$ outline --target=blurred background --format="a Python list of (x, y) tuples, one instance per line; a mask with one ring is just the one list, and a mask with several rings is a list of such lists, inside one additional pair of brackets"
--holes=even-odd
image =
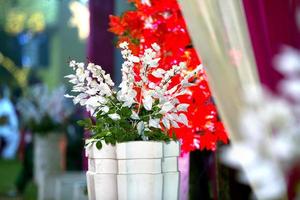
[[(33, 143), (34, 137), (29, 128), (24, 122), (24, 118), (21, 112), (27, 113), (38, 111), (39, 107), (34, 110), (34, 106), (24, 103), (25, 108), (16, 109), (20, 99), (24, 95), (24, 101), (29, 100), (25, 98), (33, 95), (33, 89), (36, 93), (36, 100), (42, 98), (47, 99), (51, 98), (58, 103), (57, 95), (63, 95), (65, 90), (59, 93), (52, 92), (67, 82), (64, 78), (70, 71), (68, 65), (70, 58), (85, 61), (96, 58), (87, 56), (88, 49), (87, 47), (89, 31), (89, 12), (87, 0), (0, 0), (0, 86), (1, 90), (0, 101), (0, 114), (1, 118), (0, 139), (0, 199), (22, 199), (33, 200), (40, 196), (47, 196), (47, 194), (38, 194), (37, 181), (33, 181)], [(73, 107), (71, 102), (64, 102), (70, 107), (68, 117), (59, 132), (59, 139), (55, 138), (52, 146), (48, 144), (51, 152), (55, 148), (59, 147), (59, 152), (53, 151), (60, 154), (60, 169), (52, 167), (51, 171), (65, 171), (67, 175), (62, 178), (60, 182), (68, 180), (76, 181), (80, 183), (85, 181), (83, 170), (86, 166), (84, 162), (83, 139), (84, 130), (75, 123), (84, 115), (82, 110)], [(104, 37), (100, 43), (104, 42), (103, 49), (99, 48), (93, 55), (100, 55), (100, 59), (106, 60), (105, 66), (112, 66), (114, 52), (113, 48), (112, 37), (107, 31), (108, 25), (108, 15), (113, 13), (113, 1), (103, 1), (103, 7), (95, 7), (99, 12), (97, 18), (98, 31), (102, 32)], [(49, 90), (49, 94), (42, 94), (38, 91), (37, 84)], [(46, 107), (47, 102), (43, 101), (40, 106)], [(59, 199), (73, 199), (64, 196)], [(84, 196), (86, 191), (80, 190)], [(52, 102), (48, 101), (50, 108)], [(41, 112), (39, 117), (44, 117)], [(41, 163), (41, 168), (46, 167)], [(12, 123), (6, 124), (6, 120)]]
[[(66, 99), (62, 99), (64, 92), (68, 86), (67, 81), (64, 77), (72, 71), (68, 66), (70, 59), (93, 62), (102, 65), (103, 69), (112, 74), (113, 80), (119, 83), (121, 76), (120, 68), (122, 61), (119, 50), (115, 49), (113, 34), (107, 31), (110, 14), (120, 15), (124, 11), (134, 8), (124, 0), (0, 0), (0, 200), (11, 199), (23, 199), (27, 200), (44, 199), (87, 199), (86, 191), (85, 174), (87, 163), (84, 153), (84, 138), (87, 133), (75, 122), (88, 114), (80, 108), (76, 107)], [(300, 65), (299, 50), (300, 46), (299, 23), (299, 1), (295, 0), (288, 1), (284, 0), (273, 1), (263, 0), (243, 0), (244, 21), (250, 41), (253, 59), (260, 80), (268, 89), (276, 94), (280, 94), (277, 84), (286, 76), (275, 69), (277, 65), (274, 60), (290, 69), (296, 69), (295, 73), (300, 74)], [(187, 174), (189, 199), (251, 199), (252, 190), (248, 185), (237, 180), (237, 171), (222, 164), (219, 160), (222, 154), (218, 151), (213, 152), (204, 150), (192, 152), (186, 161), (189, 174)], [(288, 188), (288, 195), (297, 198), (296, 194), (299, 189), (299, 163), (296, 163), (291, 173), (287, 175), (291, 177), (292, 186)], [(224, 47), (224, 57), (232, 56), (234, 59), (241, 60), (248, 56), (238, 49)], [(283, 87), (284, 92), (291, 88), (293, 94), (299, 97), (299, 82), (295, 81), (291, 85)], [(214, 53), (211, 45), (200, 44), (206, 52)], [(220, 28), (227, 31), (228, 35), (234, 34), (235, 29), (230, 26)], [(212, 9), (212, 19), (220, 19), (216, 15), (217, 10)], [(213, 56), (206, 55), (200, 51), (204, 59), (210, 60)], [(214, 37), (202, 34), (204, 40), (208, 41)], [(223, 68), (229, 70), (228, 66), (233, 64), (224, 63)], [(220, 81), (224, 77), (224, 73), (219, 72)], [(51, 158), (52, 163), (47, 162), (43, 157)], [(239, 75), (242, 80), (245, 71), (241, 71)], [(222, 1), (210, 1), (219, 2), (213, 5), (222, 5)], [(281, 59), (278, 54), (283, 53), (285, 57)], [(247, 124), (256, 124), (251, 119)], [(39, 166), (38, 170), (33, 169), (33, 165)], [(44, 178), (49, 181), (45, 187)], [(35, 150), (38, 157), (33, 157)], [(241, 155), (231, 154), (236, 158)], [(235, 114), (236, 110), (232, 109), (231, 113)], [(57, 118), (58, 113), (63, 118)], [(259, 159), (255, 164), (259, 166)], [(236, 70), (239, 66), (231, 68)], [(228, 15), (223, 14), (224, 19)], [(236, 97), (231, 95), (229, 99)], [(266, 113), (263, 109), (260, 113)], [(254, 139), (250, 137), (248, 141)]]

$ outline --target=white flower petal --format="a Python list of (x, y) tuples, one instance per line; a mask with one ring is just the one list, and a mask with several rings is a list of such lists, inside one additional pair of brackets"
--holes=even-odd
[(160, 59), (161, 58), (157, 58), (152, 60), (149, 62), (149, 67), (153, 67), (154, 68), (158, 66)]
[(162, 120), (162, 122), (165, 128), (166, 127), (168, 129), (170, 129), (170, 122), (165, 116)]
[(128, 47), (129, 43), (128, 45), (128, 41), (127, 43), (126, 41), (121, 43), (120, 42), (119, 47), (123, 49)]
[(143, 121), (140, 121), (137, 125), (138, 134), (141, 135), (143, 134), (145, 126)]
[(179, 126), (177, 122), (175, 121), (171, 121), (172, 126), (175, 128), (179, 128)]
[(160, 113), (163, 114), (167, 113), (173, 109), (174, 107), (174, 106), (171, 102), (168, 102), (164, 103), (161, 109)]
[(187, 112), (187, 110), (189, 106), (189, 104), (180, 104), (176, 107), (178, 111), (182, 111)]
[(183, 125), (188, 126), (188, 120), (186, 115), (182, 113), (180, 113), (179, 116), (180, 123), (185, 124)]
[(68, 95), (70, 94), (65, 94), (64, 97), (69, 98), (74, 98), (76, 96)]
[(172, 94), (177, 90), (178, 86), (175, 86), (169, 90), (167, 90), (168, 95), (169, 94)]
[(151, 46), (155, 51), (160, 51), (160, 47), (157, 43), (153, 43)]
[(73, 79), (77, 79), (77, 76), (73, 74), (68, 75), (64, 76), (66, 78)]
[(165, 73), (166, 73), (166, 71), (160, 68), (152, 72), (152, 75), (157, 78), (163, 78)]
[(129, 60), (133, 62), (133, 63), (137, 63), (141, 61), (140, 60), (139, 57), (131, 55), (128, 59)]
[(135, 120), (139, 120), (140, 119), (138, 115), (135, 111), (132, 111), (132, 113), (130, 117)]
[(101, 111), (105, 112), (103, 113), (108, 113), (109, 111), (109, 107), (107, 106), (105, 106), (101, 108)]
[(149, 122), (149, 127), (160, 128), (161, 128), (159, 122), (160, 124), (160, 119), (156, 118), (157, 119), (150, 119)]
[(152, 108), (153, 100), (151, 96), (150, 95), (146, 95), (148, 96), (145, 96), (143, 100), (141, 101), (143, 101), (143, 105), (146, 110), (151, 110)]
[(91, 97), (84, 103), (87, 105), (89, 105), (95, 107), (100, 106), (100, 104), (98, 100), (98, 97), (96, 96), (92, 97)]
[(121, 119), (119, 114), (115, 113), (111, 114), (108, 114), (108, 115), (111, 119), (115, 121)]

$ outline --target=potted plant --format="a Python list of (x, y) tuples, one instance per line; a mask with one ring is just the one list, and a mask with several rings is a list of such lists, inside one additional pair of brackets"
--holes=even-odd
[(33, 134), (34, 154), (34, 178), (39, 187), (39, 199), (47, 199), (53, 196), (54, 192), (54, 183), (53, 177), (61, 173), (62, 169), (62, 155), (60, 145), (60, 141), (62, 140), (64, 125), (68, 117), (72, 112), (72, 107), (66, 105), (66, 99), (62, 97), (65, 92), (64, 87), (59, 87), (52, 91), (49, 91), (47, 87), (41, 84), (37, 84), (28, 89), (23, 97), (18, 100), (17, 108), (20, 113), (23, 125), (23, 126)]
[(122, 81), (117, 92), (114, 88), (114, 84), (110, 77), (100, 66), (90, 63), (85, 67), (84, 63), (70, 62), (70, 66), (76, 73), (66, 76), (73, 85), (72, 91), (77, 95), (64, 95), (73, 99), (74, 104), (79, 104), (86, 107), (93, 117), (79, 122), (92, 132), (92, 136), (87, 142), (86, 152), (89, 159), (89, 171), (87, 171), (89, 199), (144, 199), (146, 193), (149, 199), (162, 199), (171, 190), (167, 188), (171, 184), (174, 198), (178, 200), (178, 188), (179, 178), (177, 158), (179, 154), (179, 144), (171, 130), (180, 126), (188, 126), (188, 120), (185, 114), (189, 105), (180, 103), (179, 98), (189, 92), (187, 88), (194, 85), (194, 78), (202, 69), (201, 65), (190, 71), (186, 68), (186, 64), (182, 62), (168, 70), (158, 68), (160, 60), (160, 47), (155, 43), (138, 55), (134, 55), (128, 46), (128, 42), (122, 42), (120, 46), (122, 55), (125, 60), (122, 66)]

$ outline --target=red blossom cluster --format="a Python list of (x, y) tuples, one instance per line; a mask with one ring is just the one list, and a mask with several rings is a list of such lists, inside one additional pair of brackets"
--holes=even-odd
[[(161, 59), (159, 63), (159, 67), (165, 69), (169, 69), (175, 64), (185, 61), (189, 70), (195, 69), (201, 62), (197, 55), (187, 31), (186, 25), (178, 4), (176, 0), (128, 0), (135, 5), (135, 10), (126, 11), (120, 16), (110, 16), (110, 31), (118, 36), (118, 43), (126, 41), (129, 43), (129, 47), (136, 55), (142, 53), (144, 49), (149, 48), (152, 43), (157, 43), (161, 48)], [(217, 110), (212, 100), (211, 92), (210, 92), (205, 73), (203, 72), (194, 80), (198, 85), (191, 88), (191, 94), (182, 96), (179, 100), (190, 104), (191, 105), (188, 109), (188, 116), (190, 127), (183, 127), (174, 129), (177, 137), (182, 140), (182, 151), (187, 152), (197, 149), (202, 149), (215, 150), (218, 140), (224, 143), (228, 143), (227, 135), (222, 124), (218, 118)]]

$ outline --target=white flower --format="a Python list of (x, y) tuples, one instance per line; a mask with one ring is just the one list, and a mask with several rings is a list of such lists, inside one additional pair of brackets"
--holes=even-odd
[(91, 88), (87, 90), (86, 91), (85, 93), (89, 95), (96, 95), (98, 91), (94, 88)]
[(112, 93), (111, 88), (106, 84), (102, 82), (101, 82), (99, 86), (99, 89), (100, 93), (104, 94), (102, 95), (110, 96)]
[[(167, 70), (158, 68), (160, 59), (160, 47), (155, 43), (151, 45), (151, 48), (145, 49), (143, 55), (134, 55), (130, 49), (127, 42), (120, 43), (121, 53), (124, 59), (121, 70), (122, 74), (122, 81), (119, 86), (119, 89), (116, 93), (113, 89), (114, 84), (111, 79), (110, 75), (105, 73), (101, 66), (89, 63), (85, 69), (84, 63), (78, 63), (74, 62), (72, 65), (76, 75), (65, 76), (74, 84), (72, 92), (77, 93), (77, 96), (69, 96), (74, 102), (86, 106), (86, 109), (95, 115), (100, 111), (102, 115), (111, 111), (111, 106), (121, 106), (130, 108), (132, 110), (131, 119), (138, 120), (142, 119), (139, 112), (141, 108), (149, 111), (151, 117), (158, 113), (163, 114), (162, 118), (151, 119), (146, 122), (139, 122), (137, 128), (143, 139), (147, 139), (143, 133), (145, 131), (150, 131), (149, 127), (160, 128), (160, 121), (168, 130), (171, 126), (179, 127), (178, 123), (188, 125), (187, 117), (182, 112), (187, 112), (188, 104), (181, 104), (176, 97), (190, 92), (185, 87), (193, 84), (188, 82), (189, 78), (195, 75), (199, 67), (191, 72), (186, 72), (186, 63), (182, 62), (177, 65), (173, 65), (171, 69)], [(183, 81), (176, 85), (170, 87), (174, 77), (182, 77)], [(121, 117), (116, 113), (107, 115), (115, 120)], [(151, 82), (148, 76), (153, 76), (161, 80)], [(117, 104), (112, 105), (108, 102), (112, 101), (118, 101)], [(153, 109), (154, 103), (160, 109), (160, 110)], [(138, 69), (133, 68), (138, 65)], [(140, 79), (136, 80), (138, 76)]]
[(135, 120), (139, 120), (140, 119), (138, 115), (135, 111), (132, 110), (132, 113), (130, 117)]
[[(17, 108), (20, 112), (21, 116), (25, 123), (28, 123), (29, 121), (33, 121), (37, 124), (41, 123), (41, 119), (47, 115), (54, 122), (59, 124), (63, 122), (63, 119), (69, 116), (72, 112), (71, 107), (67, 105), (64, 96), (65, 90), (64, 87), (59, 87), (53, 90), (54, 91), (49, 91), (47, 87), (43, 85), (39, 84), (29, 88), (28, 93), (22, 98), (21, 98), (17, 104)], [(69, 98), (73, 98), (75, 97), (67, 94), (65, 96)]]
[(141, 135), (143, 134), (145, 127), (145, 125), (143, 121), (140, 121), (137, 125), (138, 134)]
[(128, 60), (133, 61), (131, 62), (136, 63), (140, 62), (140, 61), (139, 57), (131, 55), (132, 56), (129, 56)]
[(179, 111), (187, 112), (187, 110), (189, 106), (189, 104), (181, 104), (177, 105), (176, 109)]
[(277, 70), (285, 75), (292, 76), (296, 75), (294, 74), (300, 72), (300, 52), (297, 50), (291, 47), (284, 47), (282, 53), (275, 57), (275, 58), (274, 62)]
[(151, 46), (155, 51), (160, 51), (160, 47), (157, 43), (153, 43)]
[(279, 86), (280, 86), (280, 91), (282, 91), (282, 93), (288, 97), (293, 99), (294, 100), (298, 102), (300, 102), (300, 79), (298, 78), (290, 78), (290, 79), (282, 81), (281, 82)]
[(155, 83), (151, 82), (150, 81), (148, 85), (150, 89), (155, 89), (156, 85)]
[(116, 121), (120, 119), (121, 119), (120, 115), (116, 113), (112, 114), (108, 114), (108, 115), (112, 120)]
[(144, 108), (147, 110), (151, 110), (152, 108), (153, 100), (151, 96), (152, 95), (146, 95), (142, 101), (143, 101)]
[(167, 102), (163, 104), (161, 109), (160, 112), (162, 114), (168, 113), (170, 111), (174, 108), (174, 106), (171, 102)]
[(171, 121), (172, 126), (175, 128), (179, 128), (179, 126), (177, 122), (175, 121)]
[(64, 97), (69, 98), (74, 98), (76, 96), (68, 95), (70, 94), (65, 94)]
[(157, 58), (155, 59), (149, 60), (148, 65), (149, 63), (149, 66), (154, 68), (158, 67), (158, 66), (160, 59), (161, 58)]
[(128, 48), (128, 44), (129, 46), (128, 42), (125, 41), (125, 42), (120, 43), (119, 47), (123, 49)]
[(186, 115), (182, 113), (180, 113), (179, 116), (179, 121), (177, 121), (185, 125), (186, 126), (188, 126), (188, 120)]
[(88, 98), (88, 100), (84, 103), (87, 105), (89, 105), (93, 107), (97, 107), (101, 105), (99, 101), (100, 100), (105, 101), (105, 99), (97, 96), (95, 96)]
[(179, 66), (181, 69), (186, 69), (187, 67), (186, 62), (181, 62), (180, 61)]
[(178, 88), (178, 85), (175, 86), (169, 90), (166, 91), (166, 94), (170, 95), (174, 93)]
[(166, 71), (160, 68), (157, 69), (152, 72), (152, 75), (157, 78), (162, 78), (166, 72)]
[(163, 117), (162, 122), (165, 128), (166, 127), (168, 129), (170, 129), (170, 121), (165, 117)]
[(73, 79), (77, 79), (77, 76), (73, 74), (68, 75), (64, 76), (66, 78)]
[(107, 113), (109, 112), (109, 107), (107, 106), (103, 106), (101, 109), (102, 112)]
[(160, 124), (158, 123), (160, 123), (160, 119), (156, 118), (157, 119), (150, 119), (149, 122), (149, 127), (160, 128), (161, 128)]
[(76, 104), (80, 102), (82, 100), (88, 97), (88, 95), (84, 93), (80, 93), (80, 94), (76, 96), (73, 100), (74, 104)]
[(72, 60), (71, 60), (69, 64), (70, 67), (74, 68), (76, 65), (76, 61)]

